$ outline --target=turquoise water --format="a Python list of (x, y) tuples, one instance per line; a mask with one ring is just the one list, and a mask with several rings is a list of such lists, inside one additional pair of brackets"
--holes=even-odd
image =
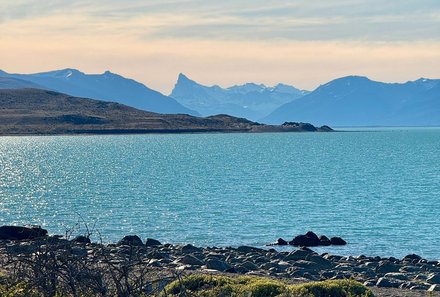
[[(431, 259), (440, 259), (440, 129), (390, 129), (382, 131), (323, 133), (157, 135), (109, 136), (0, 137), (0, 224), (41, 224), (54, 233), (62, 234), (82, 219), (91, 225), (95, 224), (104, 241), (114, 241), (129, 233), (173, 243), (192, 243), (203, 246), (253, 245), (262, 246), (280, 237), (290, 240), (293, 236), (310, 230), (330, 236), (341, 236), (349, 242), (348, 246), (337, 248), (319, 248), (320, 252), (328, 251), (339, 254), (393, 256), (400, 257), (414, 252)], [(94, 240), (99, 237), (95, 231)]]

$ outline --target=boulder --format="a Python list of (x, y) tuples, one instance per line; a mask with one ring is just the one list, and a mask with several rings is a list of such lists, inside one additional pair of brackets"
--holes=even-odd
[(23, 226), (1, 226), (0, 229), (0, 240), (27, 240), (39, 238), (46, 236), (48, 234), (47, 230), (43, 229), (39, 226), (21, 227)]
[(431, 273), (433, 274), (429, 274), (427, 279), (426, 281), (431, 284), (440, 284), (440, 273)]
[(247, 262), (242, 263), (240, 266), (249, 271), (255, 271), (259, 270), (259, 267), (253, 263), (249, 261), (245, 261)]
[(410, 254), (408, 255), (407, 255), (401, 260), (406, 261), (404, 260), (410, 261), (414, 261), (414, 260), (418, 261), (422, 259), (422, 257), (418, 255), (414, 254)]
[(311, 231), (309, 231), (304, 235), (300, 235), (296, 236), (293, 240), (289, 242), (290, 245), (297, 246), (319, 246), (320, 242), (320, 241), (317, 235)]
[(210, 259), (206, 261), (206, 267), (207, 269), (211, 269), (223, 272), (227, 271), (227, 270), (231, 269), (231, 266), (227, 263), (223, 261), (216, 259)]
[(121, 245), (138, 246), (142, 246), (143, 244), (142, 240), (136, 235), (126, 235), (128, 236), (124, 236), (117, 244), (117, 245)]
[(257, 248), (249, 246), (239, 246), (237, 249), (237, 251), (243, 253), (247, 254), (248, 253), (255, 252), (259, 253), (264, 251), (264, 250)]
[(392, 272), (399, 272), (401, 267), (400, 265), (385, 261), (383, 262), (381, 262), (376, 268), (376, 273), (382, 274), (386, 274)]
[(436, 284), (431, 285), (430, 287), (427, 291), (429, 292), (440, 291), (440, 286)]
[(318, 255), (312, 254), (307, 256), (306, 260), (309, 261), (313, 262), (317, 264), (322, 268), (320, 269), (328, 269), (334, 266), (330, 261)]
[(76, 237), (71, 241), (78, 243), (88, 244), (92, 243), (91, 242), (90, 238), (86, 236), (80, 235)]
[(377, 287), (390, 288), (399, 288), (399, 287), (403, 282), (397, 280), (385, 278), (386, 277), (382, 277), (380, 278), (379, 278), (376, 284)]
[(330, 240), (331, 244), (334, 245), (346, 245), (347, 243), (346, 241), (339, 237), (332, 237)]
[(158, 246), (162, 245), (161, 242), (155, 239), (149, 238), (147, 238), (145, 245), (148, 247), (154, 246)]
[(179, 261), (183, 264), (193, 265), (200, 266), (204, 265), (204, 262), (192, 255), (186, 255)]
[(278, 240), (270, 244), (267, 245), (270, 246), (279, 245), (281, 246), (288, 245), (288, 242), (283, 239), (284, 238), (279, 238)]
[(293, 264), (295, 268), (296, 267), (302, 268), (308, 270), (313, 270), (317, 271), (322, 269), (321, 265), (318, 264), (314, 262), (303, 260), (298, 260)]
[(319, 245), (324, 246), (329, 246), (331, 245), (331, 241), (330, 240), (327, 236), (323, 235), (322, 234), (319, 238)]
[(204, 251), (200, 248), (196, 247), (191, 244), (188, 244), (184, 245), (181, 249), (182, 253), (186, 254), (193, 253), (200, 253)]
[(385, 276), (387, 278), (396, 279), (404, 281), (408, 281), (410, 278), (410, 276), (409, 275), (405, 273), (395, 272), (388, 272), (390, 273), (386, 273)]
[(291, 252), (282, 260), (287, 261), (293, 261), (302, 260), (306, 260), (307, 256), (308, 256), (314, 252), (310, 252), (312, 251), (302, 249), (298, 249), (296, 250)]

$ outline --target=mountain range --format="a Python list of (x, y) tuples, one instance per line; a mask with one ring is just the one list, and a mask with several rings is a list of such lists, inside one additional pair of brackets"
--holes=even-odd
[(18, 89), (27, 88), (51, 90), (75, 96), (115, 102), (152, 112), (171, 114), (182, 114), (210, 116), (220, 114), (226, 114), (268, 124), (281, 124), (285, 122), (306, 122), (318, 125), (345, 126), (440, 126), (440, 80), (423, 78), (405, 83), (385, 83), (371, 80), (361, 76), (349, 76), (336, 79), (322, 85), (310, 93), (285, 84), (268, 87), (262, 84), (249, 83), (225, 88), (218, 86), (205, 86), (190, 79), (181, 73), (170, 95), (166, 96), (138, 82), (107, 71), (102, 74), (86, 74), (74, 68), (33, 74), (11, 74), (0, 70), (0, 89)]
[(9, 82), (9, 88), (18, 88), (27, 87), (45, 89), (51, 90), (75, 96), (115, 102), (127, 105), (143, 110), (168, 114), (182, 114), (199, 115), (199, 113), (183, 106), (174, 99), (157, 92), (134, 80), (126, 78), (117, 74), (107, 71), (102, 74), (85, 74), (77, 69), (67, 69), (31, 74), (11, 74), (0, 70), (0, 88), (7, 88)]
[(181, 73), (178, 77), (178, 79), (170, 96), (183, 105), (191, 109), (196, 110), (203, 116), (219, 114), (228, 114), (253, 120), (258, 120), (268, 115), (277, 108), (284, 104), (303, 96), (309, 92), (284, 84), (279, 84), (273, 87), (268, 87), (262, 84), (249, 83), (242, 85), (237, 85), (227, 88), (222, 88), (216, 85), (212, 86), (205, 86), (198, 83)]
[(440, 80), (422, 78), (417, 80), (404, 83), (386, 83), (374, 81), (362, 76), (348, 76), (334, 80), (319, 87), (311, 93), (283, 105), (260, 121), (274, 124), (292, 120), (310, 122), (318, 125), (323, 123), (333, 126), (431, 126), (440, 125)]

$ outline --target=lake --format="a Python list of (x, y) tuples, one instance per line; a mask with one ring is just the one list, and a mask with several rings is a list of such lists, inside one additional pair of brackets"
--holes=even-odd
[(344, 255), (372, 255), (401, 257), (410, 253), (416, 253), (430, 259), (440, 259), (440, 128), (411, 128), (379, 129), (326, 133), (201, 134), (169, 135), (0, 137), (0, 224), (40, 224), (52, 233), (63, 234), (68, 230), (84, 233), (84, 221), (95, 230), (92, 240), (116, 241), (126, 234), (137, 234), (143, 238), (149, 237), (171, 243), (191, 243), (201, 246), (235, 246), (242, 245), (263, 246), (281, 237), (290, 240), (296, 235), (312, 230), (319, 235), (340, 236), (350, 243), (343, 247), (323, 247), (316, 250)]

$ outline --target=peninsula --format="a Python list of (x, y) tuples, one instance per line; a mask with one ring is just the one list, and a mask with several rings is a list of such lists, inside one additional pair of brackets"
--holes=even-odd
[(329, 126), (316, 127), (307, 123), (286, 122), (282, 125), (267, 125), (227, 115), (218, 115), (206, 117), (197, 117), (184, 114), (162, 114), (144, 111), (123, 105), (118, 103), (75, 97), (61, 93), (47, 90), (30, 88), (26, 89), (6, 89), (0, 90), (0, 135), (46, 135), (69, 134), (130, 134), (153, 133), (185, 133), (230, 132), (309, 132), (332, 131)]

